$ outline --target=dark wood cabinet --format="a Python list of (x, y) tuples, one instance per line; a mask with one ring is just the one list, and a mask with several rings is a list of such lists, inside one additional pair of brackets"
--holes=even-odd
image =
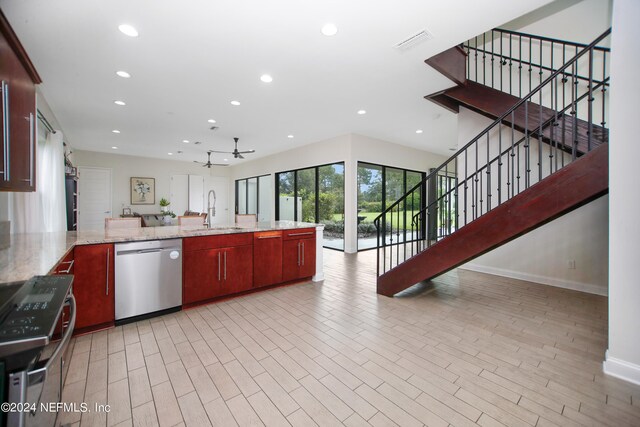
[(2, 148), (0, 156), (0, 191), (35, 191), (36, 175), (36, 98), (35, 85), (41, 81), (22, 46), (0, 10), (0, 96), (1, 128), (0, 137)]
[(232, 294), (251, 289), (253, 281), (253, 265), (252, 236), (249, 232), (245, 234), (198, 237), (183, 239), (183, 306), (208, 300), (213, 298)]
[(268, 231), (266, 232), (254, 233), (253, 252), (253, 286), (256, 287), (266, 286), (282, 282), (283, 237), (281, 231)]
[(290, 281), (313, 276), (315, 273), (316, 247), (315, 236), (315, 229), (300, 229), (296, 230), (286, 230), (284, 233), (284, 239), (282, 255), (282, 267), (283, 265), (282, 281)]
[(79, 245), (74, 248), (74, 272), (75, 278), (73, 286), (77, 307), (76, 329), (112, 325), (115, 319), (114, 300), (114, 244), (98, 244), (96, 245)]

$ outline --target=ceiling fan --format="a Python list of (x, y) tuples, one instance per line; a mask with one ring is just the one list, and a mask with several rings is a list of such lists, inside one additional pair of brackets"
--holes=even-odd
[(243, 157), (242, 154), (248, 154), (253, 153), (256, 151), (254, 150), (240, 151), (239, 152), (237, 147), (239, 138), (235, 137), (234, 136), (235, 145), (235, 149), (231, 152), (219, 151), (213, 150), (212, 152), (218, 153), (231, 154), (236, 158), (244, 159), (244, 155)]
[(212, 150), (208, 151), (207, 152), (208, 158), (206, 163), (193, 160), (196, 163), (202, 164), (203, 167), (211, 168), (213, 166), (228, 166), (228, 164), (219, 164), (211, 163), (210, 155), (215, 151), (210, 151)]

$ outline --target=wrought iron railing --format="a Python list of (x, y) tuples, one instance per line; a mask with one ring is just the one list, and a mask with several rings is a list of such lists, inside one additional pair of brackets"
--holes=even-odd
[[(607, 66), (598, 78), (594, 77), (594, 59), (602, 49), (596, 46), (611, 34), (609, 29), (551, 73), (518, 102), (440, 166), (432, 171), (420, 182), (373, 220), (377, 230), (377, 272), (378, 276), (416, 255), (437, 242), (570, 163), (587, 152), (608, 141), (605, 119), (600, 126), (594, 124), (593, 104), (597, 102), (593, 94), (609, 86), (609, 78)], [(587, 69), (585, 88), (578, 88), (577, 81), (581, 79), (579, 74), (582, 69)], [(573, 89), (566, 95), (564, 86), (568, 81)], [(550, 106), (543, 106), (545, 96), (551, 99)], [(585, 111), (586, 120), (579, 118), (578, 111)]]

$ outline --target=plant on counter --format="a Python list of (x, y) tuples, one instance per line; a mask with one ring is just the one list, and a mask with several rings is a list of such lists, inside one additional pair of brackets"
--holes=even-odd
[(166, 213), (167, 211), (168, 213), (168, 207), (170, 204), (170, 202), (166, 199), (164, 198), (165, 197), (161, 198), (159, 202), (160, 208), (161, 211)]

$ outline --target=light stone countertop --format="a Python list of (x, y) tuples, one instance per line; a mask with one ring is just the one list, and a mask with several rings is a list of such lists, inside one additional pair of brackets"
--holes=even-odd
[(100, 230), (73, 232), (12, 234), (10, 247), (0, 250), (0, 284), (7, 282), (25, 280), (35, 275), (47, 275), (55, 266), (74, 246), (79, 245), (167, 239), (226, 234), (249, 233), (263, 231), (318, 227), (323, 225), (311, 223), (288, 221), (274, 221), (270, 222), (260, 222), (250, 226), (225, 225), (216, 225), (209, 229), (198, 226), (165, 226), (115, 230), (110, 231)]

